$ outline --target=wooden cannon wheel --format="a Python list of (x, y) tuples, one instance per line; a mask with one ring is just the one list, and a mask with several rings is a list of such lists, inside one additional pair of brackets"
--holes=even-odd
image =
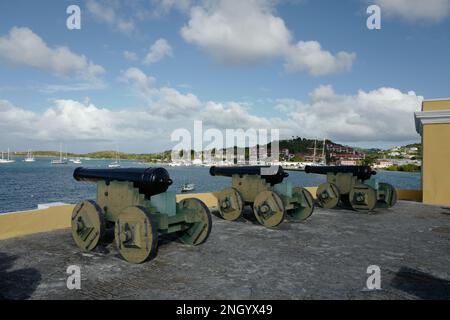
[(116, 245), (122, 257), (127, 261), (133, 263), (141, 263), (156, 256), (158, 241), (158, 235), (157, 226), (152, 216), (147, 209), (141, 206), (132, 206), (125, 209), (120, 213), (115, 225), (115, 239)]
[(209, 236), (211, 231), (212, 225), (212, 221), (210, 211), (208, 207), (200, 200), (195, 198), (189, 198), (181, 201), (179, 205), (184, 210), (191, 210), (195, 216), (195, 220), (189, 228), (181, 233), (179, 240), (183, 243), (191, 245), (199, 245), (205, 242)]
[(71, 220), (71, 227), (73, 239), (79, 248), (84, 251), (92, 251), (105, 236), (105, 220), (103, 211), (95, 201), (91, 200), (84, 200), (76, 205), (72, 213)]
[(358, 184), (353, 187), (350, 191), (349, 196), (349, 200), (351, 205), (354, 210), (359, 211), (370, 211), (374, 209), (377, 203), (377, 194), (375, 189), (368, 185), (364, 184)]
[(397, 201), (398, 198), (396, 189), (390, 184), (381, 182), (378, 184), (377, 199), (377, 205), (375, 206), (382, 208), (389, 208), (395, 205)]
[(292, 190), (292, 196), (300, 200), (294, 204), (295, 208), (289, 211), (288, 214), (292, 220), (297, 221), (303, 221), (310, 217), (314, 210), (315, 203), (314, 199), (312, 195), (309, 191), (304, 188), (298, 187), (294, 187)]
[(263, 191), (256, 196), (253, 206), (253, 210), (256, 218), (258, 222), (266, 227), (272, 228), (278, 226), (284, 220), (285, 214), (285, 208), (283, 202), (281, 198), (276, 192), (270, 191)]
[(244, 208), (244, 202), (241, 194), (237, 189), (232, 187), (229, 187), (222, 190), (219, 194), (218, 198), (218, 202), (220, 214), (224, 220), (234, 221), (237, 220), (242, 216)]
[(324, 183), (319, 186), (316, 192), (317, 200), (320, 206), (327, 209), (335, 208), (339, 203), (340, 199), (340, 192), (338, 188), (335, 184), (326, 182), (328, 183)]

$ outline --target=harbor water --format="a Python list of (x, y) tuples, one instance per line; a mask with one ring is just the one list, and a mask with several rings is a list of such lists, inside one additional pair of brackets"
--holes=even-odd
[[(51, 158), (36, 158), (36, 162), (23, 162), (23, 158), (16, 157), (14, 163), (0, 165), (0, 213), (37, 209), (37, 204), (57, 202), (69, 203), (74, 204), (83, 199), (95, 199), (96, 193), (96, 184), (75, 181), (72, 176), (75, 168), (80, 166), (94, 168), (107, 168), (112, 160), (84, 160), (81, 165), (70, 162), (65, 165), (50, 165)], [(169, 190), (180, 193), (182, 184), (191, 183), (196, 184), (193, 193), (213, 192), (219, 191), (230, 184), (230, 178), (222, 177), (213, 177), (209, 175), (209, 167), (176, 167), (164, 166), (169, 172), (174, 183)], [(379, 171), (376, 177), (381, 181), (387, 182), (401, 189), (420, 189), (420, 173), (414, 173)], [(309, 174), (299, 171), (289, 171), (289, 179), (294, 185), (303, 186), (317, 186), (326, 180), (325, 176)], [(131, 161), (121, 161), (122, 168), (129, 167), (147, 167), (150, 165)]]

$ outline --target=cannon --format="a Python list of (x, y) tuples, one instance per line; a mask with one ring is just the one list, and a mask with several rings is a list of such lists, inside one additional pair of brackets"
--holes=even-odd
[(259, 223), (266, 227), (272, 228), (278, 226), (287, 217), (295, 221), (302, 221), (308, 218), (312, 213), (314, 209), (314, 200), (312, 196), (306, 189), (298, 187), (293, 187), (291, 182), (283, 181), (288, 175), (281, 166), (254, 166), (232, 167), (216, 167), (214, 166), (210, 168), (210, 175), (232, 177), (232, 186), (224, 189), (218, 194), (218, 204), (221, 217), (226, 220), (234, 221), (240, 218), (243, 214), (245, 205), (252, 206), (254, 215)]
[(80, 167), (74, 170), (73, 176), (75, 180), (97, 183), (97, 194), (96, 201), (90, 200), (84, 200), (77, 204), (73, 210), (71, 223), (72, 235), (75, 242), (82, 251), (93, 251), (99, 243), (107, 242), (114, 233), (114, 241), (121, 256), (127, 261), (133, 263), (141, 263), (156, 256), (158, 244), (158, 237), (173, 234), (183, 243), (191, 245), (198, 245), (206, 241), (211, 231), (212, 222), (210, 212), (206, 205), (198, 199), (192, 198), (185, 199), (177, 203), (175, 192), (166, 191), (172, 183), (168, 172), (163, 168), (131, 168), (109, 169), (89, 169)]
[(372, 176), (377, 174), (369, 166), (305, 166), (305, 172), (308, 173), (327, 175), (327, 182), (320, 185), (317, 190), (316, 194), (319, 205), (324, 208), (333, 208), (339, 205), (348, 205), (356, 211), (371, 211), (377, 208), (389, 208), (395, 205), (397, 201), (397, 193), (395, 188), (388, 183), (380, 182)]

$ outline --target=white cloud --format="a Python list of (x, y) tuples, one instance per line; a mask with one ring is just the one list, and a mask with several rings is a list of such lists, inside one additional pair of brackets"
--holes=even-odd
[(153, 78), (140, 74), (137, 69), (126, 72), (131, 83), (139, 88), (146, 84), (150, 86), (141, 93), (151, 93), (149, 107), (144, 110), (122, 110), (118, 111), (98, 107), (91, 103), (71, 100), (57, 100), (43, 112), (34, 112), (15, 106), (7, 101), (0, 101), (0, 136), (13, 148), (18, 141), (27, 141), (22, 145), (27, 145), (31, 141), (81, 141), (85, 144), (96, 143), (101, 148), (109, 147), (111, 142), (127, 142), (127, 146), (133, 144), (139, 150), (154, 150), (156, 145), (160, 150), (169, 148), (175, 144), (170, 142), (171, 132), (178, 128), (192, 128), (193, 120), (203, 120), (204, 128), (231, 129), (279, 129), (282, 139), (293, 135), (312, 138), (327, 138), (339, 142), (349, 143), (366, 142), (382, 143), (393, 142), (399, 143), (413, 141), (418, 139), (414, 124), (413, 112), (419, 111), (423, 98), (412, 92), (405, 93), (393, 88), (381, 88), (367, 92), (361, 90), (353, 95), (341, 95), (336, 93), (331, 86), (320, 86), (310, 94), (311, 100), (307, 102), (291, 99), (279, 99), (275, 108), (279, 110), (279, 117), (267, 117), (255, 115), (248, 104), (239, 102), (218, 102), (214, 101), (202, 102), (193, 94), (183, 94), (169, 87), (157, 88)]
[(7, 36), (0, 37), (0, 60), (9, 63), (28, 66), (46, 71), (59, 76), (70, 76), (74, 75), (87, 80), (94, 80), (105, 71), (103, 67), (95, 64), (87, 59), (84, 55), (78, 55), (74, 53), (67, 47), (59, 47), (51, 48), (37, 35), (31, 29), (24, 27), (13, 27)]
[(172, 56), (173, 52), (171, 47), (167, 41), (168, 40), (166, 40), (162, 38), (155, 41), (155, 42), (151, 47), (143, 62), (148, 65), (151, 64), (155, 63), (167, 56)]
[(205, 122), (205, 125), (221, 129), (231, 128), (232, 129), (238, 129), (240, 128), (246, 130), (251, 128), (258, 129), (280, 128), (279, 126), (281, 121), (252, 115), (244, 104), (237, 102), (230, 102), (224, 103), (209, 101), (205, 105), (198, 117)]
[(151, 96), (155, 94), (156, 88), (156, 79), (150, 76), (148, 76), (141, 70), (137, 68), (133, 67), (128, 69), (122, 73), (121, 80), (128, 83), (131, 83), (137, 92), (142, 96), (146, 98), (151, 98)]
[(136, 61), (138, 58), (136, 53), (128, 51), (124, 51), (123, 55), (126, 60), (131, 61)]
[(322, 86), (310, 93), (311, 101), (307, 103), (291, 99), (279, 99), (277, 109), (286, 113), (290, 120), (297, 124), (296, 134), (302, 136), (331, 138), (335, 140), (348, 142), (367, 141), (405, 141), (417, 139), (412, 112), (419, 111), (423, 97), (417, 95), (413, 92), (404, 93), (397, 89), (391, 88), (381, 88), (367, 92), (361, 90), (355, 95), (337, 95), (331, 86)]
[(52, 94), (59, 92), (74, 92), (81, 91), (98, 90), (102, 90), (107, 88), (107, 84), (101, 81), (95, 81), (93, 82), (85, 82), (66, 84), (47, 84), (42, 86), (38, 86), (37, 88), (39, 92)]
[(121, 17), (116, 11), (117, 11), (114, 5), (118, 3), (111, 2), (107, 2), (103, 3), (99, 1), (93, 0), (88, 0), (86, 4), (88, 10), (93, 16), (99, 22), (107, 24), (113, 27), (117, 30), (123, 33), (128, 34), (132, 33), (135, 29), (135, 23), (131, 20), (127, 20)]
[(231, 63), (235, 64), (256, 62), (278, 56), (288, 48), (291, 36), (282, 19), (273, 15), (272, 8), (267, 1), (250, 0), (246, 1), (228, 0), (224, 1), (215, 1), (206, 5), (192, 8), (188, 24), (181, 29), (181, 34), (187, 42), (196, 44), (210, 52), (216, 59), (226, 63)]
[(382, 9), (382, 14), (386, 13), (387, 16), (400, 17), (409, 21), (426, 21), (437, 22), (443, 20), (449, 15), (450, 9), (450, 0), (376, 0), (375, 1)]
[(251, 64), (279, 57), (286, 59), (285, 67), (287, 71), (294, 72), (306, 71), (316, 76), (347, 71), (351, 69), (355, 53), (340, 52), (336, 55), (322, 49), (319, 43), (315, 41), (292, 43), (292, 34), (286, 26), (283, 19), (275, 15), (274, 5), (277, 1), (265, 0), (217, 0), (210, 2), (205, 2), (200, 6), (196, 6), (191, 9), (189, 22), (181, 30), (182, 37), (189, 43), (195, 44), (209, 52), (218, 61), (229, 64)]
[(151, 0), (153, 9), (154, 7), (153, 13), (155, 16), (159, 16), (167, 14), (172, 10), (176, 10), (180, 12), (188, 12), (189, 8), (190, 8), (193, 1), (189, 0)]
[(121, 79), (126, 82), (131, 84), (137, 92), (140, 95), (148, 101), (149, 105), (148, 111), (153, 114), (167, 119), (174, 118), (184, 117), (196, 112), (201, 107), (201, 103), (197, 97), (191, 93), (183, 94), (175, 89), (168, 87), (158, 87), (155, 78), (148, 76), (138, 68), (128, 68), (122, 75)]
[(314, 76), (318, 76), (343, 72), (350, 71), (354, 60), (356, 57), (356, 53), (338, 52), (335, 56), (328, 51), (322, 50), (320, 43), (313, 41), (306, 41), (308, 42), (299, 41), (296, 45), (289, 48), (286, 57), (285, 69), (289, 72), (301, 72), (305, 71)]
[(122, 141), (151, 138), (154, 134), (148, 124), (155, 119), (147, 112), (131, 111), (113, 111), (103, 108), (99, 108), (92, 104), (69, 100), (55, 100), (53, 106), (41, 113), (32, 112), (13, 105), (7, 101), (0, 100), (0, 133), (3, 138), (14, 140), (18, 138), (41, 141), (84, 141), (88, 142), (103, 141)]
[(306, 102), (290, 99), (277, 99), (276, 109), (281, 112), (279, 117), (266, 117), (254, 115), (246, 103), (238, 102), (218, 102), (214, 101), (202, 102), (193, 93), (183, 94), (173, 88), (163, 87), (157, 87), (155, 79), (146, 75), (140, 69), (132, 68), (125, 72), (123, 77), (138, 91), (140, 95), (146, 98), (149, 104), (148, 112), (169, 121), (177, 119), (194, 120), (203, 120), (206, 126), (211, 126), (219, 128), (262, 128), (266, 129), (275, 128), (281, 129), (281, 134), (285, 137), (296, 135), (308, 137), (321, 137), (347, 142), (370, 141), (409, 141), (417, 138), (412, 112), (419, 111), (423, 97), (417, 95), (413, 92), (404, 93), (394, 88), (381, 88), (367, 92), (360, 90), (354, 95), (340, 95), (335, 93), (332, 86), (320, 86), (310, 93), (311, 100)]
[(37, 118), (33, 112), (22, 109), (16, 107), (8, 101), (4, 100), (0, 100), (0, 135), (4, 141), (8, 141), (8, 135), (27, 134), (29, 129), (28, 125)]

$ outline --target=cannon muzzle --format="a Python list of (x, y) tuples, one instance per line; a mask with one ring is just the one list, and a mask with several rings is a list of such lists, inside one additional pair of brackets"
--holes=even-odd
[(89, 169), (80, 167), (75, 169), (73, 176), (75, 180), (92, 182), (105, 181), (108, 183), (112, 181), (118, 181), (133, 182), (135, 188), (138, 188), (140, 193), (145, 195), (147, 198), (165, 192), (172, 183), (169, 174), (165, 168), (129, 168), (107, 169)]
[(265, 179), (267, 183), (273, 185), (281, 183), (283, 179), (289, 176), (289, 174), (283, 170), (282, 166), (242, 166), (220, 167), (212, 166), (210, 169), (210, 175), (215, 176), (222, 176), (231, 177), (234, 175), (241, 175), (239, 176), (248, 175), (258, 175)]
[(371, 176), (376, 174), (376, 171), (373, 171), (370, 166), (305, 166), (305, 172), (308, 173), (322, 174), (325, 175), (329, 173), (335, 174), (340, 173), (348, 173), (352, 174), (362, 181), (369, 180)]

